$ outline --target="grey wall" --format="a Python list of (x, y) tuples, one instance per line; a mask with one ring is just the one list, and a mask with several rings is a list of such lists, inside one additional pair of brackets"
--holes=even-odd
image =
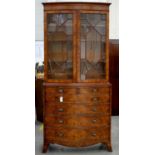
[(43, 0), (35, 0), (35, 40), (38, 41), (38, 40), (41, 41), (43, 40), (43, 7), (41, 3), (45, 1)]

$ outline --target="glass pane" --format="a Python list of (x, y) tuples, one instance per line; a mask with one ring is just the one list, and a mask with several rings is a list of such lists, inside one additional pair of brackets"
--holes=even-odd
[(48, 61), (48, 70), (47, 75), (48, 79), (72, 79), (73, 75), (72, 55), (73, 48), (72, 33), (72, 14), (48, 14), (48, 57), (47, 55)]
[(105, 77), (105, 26), (106, 16), (102, 14), (82, 14), (80, 15), (81, 31), (81, 37), (80, 41), (81, 51), (81, 66), (80, 70), (81, 74), (81, 80), (96, 79), (104, 79)]

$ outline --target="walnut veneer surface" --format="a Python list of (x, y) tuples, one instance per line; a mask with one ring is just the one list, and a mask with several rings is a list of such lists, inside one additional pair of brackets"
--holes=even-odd
[[(44, 152), (46, 152), (47, 146), (51, 143), (55, 143), (67, 146), (80, 147), (92, 145), (97, 143), (101, 143), (106, 144), (109, 151), (111, 150), (111, 84), (104, 85), (100, 84), (100, 86), (94, 85), (88, 86), (85, 84), (78, 84), (78, 86), (67, 86), (67, 84), (63, 86), (59, 84), (52, 86), (52, 84), (48, 85), (48, 83), (44, 84), (45, 91), (44, 96), (45, 101), (44, 110)], [(58, 98), (63, 96), (63, 102), (60, 102)]]
[[(45, 75), (44, 80), (44, 139), (43, 152), (46, 152), (50, 143), (73, 147), (84, 147), (99, 143), (105, 144), (107, 146), (107, 150), (112, 151), (111, 142), (111, 105), (112, 87), (109, 81), (109, 41), (108, 37), (109, 31), (109, 3), (73, 3), (43, 3), (44, 7), (44, 32), (45, 67), (44, 71)], [(95, 64), (92, 59), (95, 54), (88, 52), (80, 58), (80, 13), (93, 14), (99, 14), (105, 22), (105, 30), (104, 39), (97, 38), (95, 48), (98, 44), (98, 51), (103, 48), (105, 52), (96, 53), (96, 57), (94, 57), (98, 62)], [(52, 23), (54, 25), (55, 16), (52, 15), (47, 21), (48, 14), (56, 14), (66, 13), (72, 14), (66, 17), (70, 19), (73, 16), (73, 46), (68, 49), (73, 51), (72, 55), (70, 51), (66, 57), (66, 46), (65, 42), (66, 36), (61, 33), (60, 37), (51, 35), (56, 33), (50, 32), (50, 41), (47, 32), (48, 30), (47, 23), (50, 19), (51, 24), (48, 25), (52, 27), (49, 31), (53, 31)], [(86, 74), (86, 71), (81, 71), (80, 66), (83, 62), (83, 56), (86, 67), (89, 63), (89, 74)], [(97, 28), (91, 24), (89, 23), (88, 27), (93, 33), (95, 27), (95, 31), (100, 31), (100, 23)], [(87, 41), (87, 50), (89, 47), (91, 37)], [(69, 66), (69, 69), (65, 72), (64, 66)], [(65, 23), (67, 20), (61, 23), (60, 19), (58, 26)], [(97, 50), (93, 48), (94, 44), (92, 44), (90, 50)], [(61, 49), (58, 45), (61, 40)], [(63, 62), (68, 58), (65, 65)], [(52, 47), (55, 42), (56, 47)], [(59, 54), (62, 50), (63, 55)], [(72, 23), (68, 23), (69, 27)], [(55, 56), (55, 60), (51, 59)], [(105, 64), (105, 68), (101, 66)], [(58, 68), (54, 70), (54, 66)], [(85, 16), (81, 17), (85, 19)], [(104, 45), (101, 45), (103, 41)]]

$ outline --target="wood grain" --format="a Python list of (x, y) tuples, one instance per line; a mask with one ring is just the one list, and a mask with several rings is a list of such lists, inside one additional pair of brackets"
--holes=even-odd
[[(56, 2), (54, 3), (43, 3), (44, 9), (44, 65), (45, 63), (44, 72), (44, 104), (43, 109), (44, 107), (44, 138), (43, 153), (47, 152), (49, 144), (60, 144), (65, 146), (76, 147), (82, 147), (89, 146), (94, 144), (101, 143), (106, 144), (107, 150), (112, 151), (111, 142), (111, 108), (112, 86), (109, 82), (109, 9), (110, 3), (99, 3), (73, 2), (62, 2), (60, 3)], [(80, 50), (80, 13), (102, 14), (106, 14), (106, 38), (105, 43), (106, 67), (105, 71), (106, 75), (105, 79), (101, 79), (100, 77), (93, 79), (81, 80), (80, 74), (81, 70), (80, 67), (81, 61)], [(52, 79), (47, 76), (48, 54), (48, 42), (47, 27), (48, 23), (47, 18), (48, 14), (59, 14), (68, 13), (73, 14), (73, 34), (72, 38), (73, 44), (72, 54), (73, 66), (73, 75), (72, 79), (67, 79), (65, 76), (65, 79), (57, 79), (59, 78)], [(51, 35), (50, 38), (52, 40), (58, 37), (56, 35), (53, 39)], [(59, 99), (63, 97), (63, 102)]]

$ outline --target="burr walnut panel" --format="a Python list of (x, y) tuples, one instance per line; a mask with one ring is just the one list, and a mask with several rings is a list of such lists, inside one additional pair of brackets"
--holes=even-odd
[(46, 92), (52, 94), (50, 95), (55, 94), (88, 94), (92, 93), (94, 95), (98, 93), (99, 94), (105, 94), (109, 93), (109, 88), (102, 88), (94, 87), (90, 88), (90, 87), (85, 88), (77, 87), (76, 88), (74, 87), (75, 88), (69, 87), (66, 88), (62, 87), (48, 87), (47, 89), (46, 87)]
[[(51, 143), (56, 143), (67, 146), (82, 147), (92, 145), (98, 143), (102, 143), (109, 144), (110, 140), (110, 130), (111, 126), (110, 122), (111, 108), (111, 86), (103, 86), (101, 85), (96, 87), (95, 85), (90, 87), (86, 86), (82, 87), (83, 86), (65, 86), (59, 85), (57, 86), (45, 86), (44, 93), (45, 91), (44, 122), (45, 127), (44, 132), (44, 141)], [(59, 99), (63, 96), (63, 100)]]
[(49, 102), (49, 101), (56, 102), (60, 102), (60, 98), (63, 97), (63, 102), (108, 102), (109, 100), (109, 95), (102, 96), (98, 96), (82, 95), (76, 95), (70, 96), (72, 95), (67, 95), (61, 96), (57, 95), (55, 96), (46, 96), (46, 101)]
[[(103, 88), (97, 93), (98, 92), (93, 92), (93, 89), (88, 91), (87, 92), (88, 88), (86, 89), (81, 89), (81, 90), (77, 88), (76, 88), (72, 90), (67, 89), (69, 90), (64, 89), (64, 92), (67, 91), (68, 93), (57, 93), (53, 92), (55, 91), (54, 89), (52, 94), (52, 88), (50, 91), (46, 91), (46, 100), (47, 102), (51, 101), (54, 102), (58, 102), (60, 101), (60, 97), (64, 98), (63, 99), (63, 102), (100, 102), (104, 101), (108, 102), (109, 100), (109, 94), (105, 92), (110, 90), (106, 91), (108, 90), (102, 90)], [(101, 93), (102, 92), (104, 93)]]
[(68, 106), (64, 105), (66, 104), (60, 105), (54, 105), (54, 106), (50, 104), (51, 105), (46, 106), (45, 111), (45, 113), (49, 114), (47, 115), (63, 114), (63, 113), (68, 114), (79, 114), (83, 113), (88, 114), (86, 113), (91, 114), (102, 113), (106, 115), (108, 115), (110, 110), (110, 106), (108, 104), (96, 105), (98, 106), (94, 105), (73, 105), (75, 104)]
[(86, 128), (94, 127), (98, 127), (102, 126), (106, 127), (110, 126), (109, 121), (110, 123), (110, 119), (109, 116), (106, 116), (102, 114), (101, 116), (96, 115), (88, 116), (83, 116), (73, 115), (71, 118), (70, 115), (66, 116), (68, 115), (62, 116), (63, 115), (47, 116), (45, 119), (45, 124), (46, 124), (51, 127), (61, 127), (65, 126), (76, 127), (88, 127)]
[(53, 129), (52, 131), (50, 127), (47, 127), (45, 133), (45, 135), (48, 135), (48, 140), (65, 140), (66, 138), (67, 142), (69, 139), (69, 141), (73, 141), (74, 144), (76, 141), (80, 141), (88, 139), (91, 140), (104, 140), (109, 139), (109, 127), (91, 128), (86, 129), (72, 128), (58, 127), (60, 128), (53, 128)]

